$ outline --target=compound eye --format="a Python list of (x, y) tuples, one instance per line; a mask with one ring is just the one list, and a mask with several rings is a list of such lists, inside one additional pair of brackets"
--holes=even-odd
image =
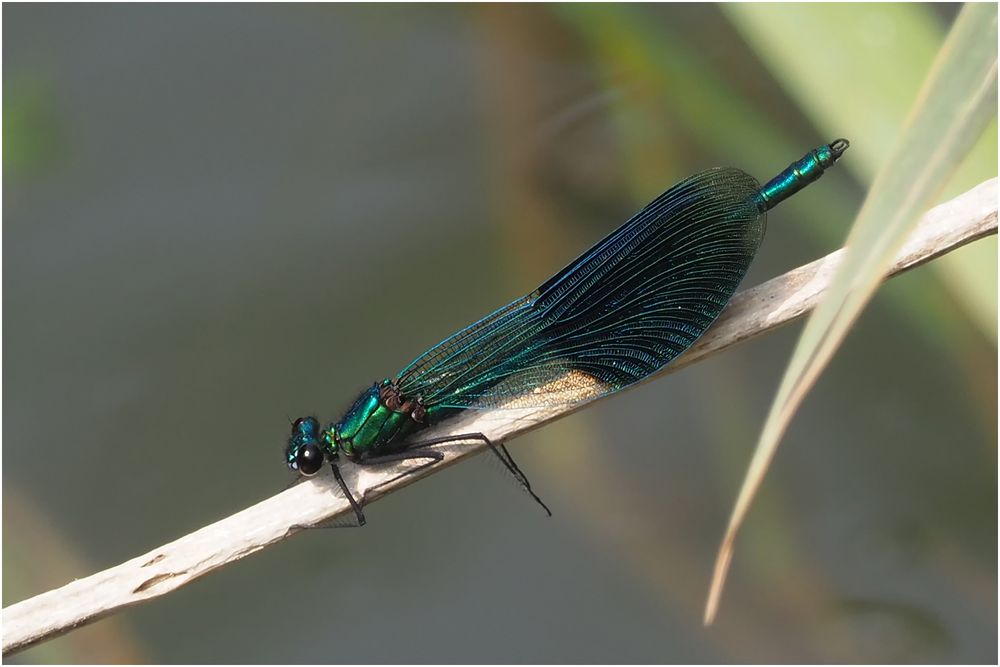
[(301, 447), (296, 454), (296, 461), (297, 467), (300, 473), (306, 476), (311, 476), (316, 474), (322, 466), (324, 461), (324, 455), (318, 446), (312, 442)]
[(317, 433), (319, 429), (319, 422), (313, 417), (305, 417), (296, 419), (292, 426), (292, 434), (298, 434), (313, 435)]

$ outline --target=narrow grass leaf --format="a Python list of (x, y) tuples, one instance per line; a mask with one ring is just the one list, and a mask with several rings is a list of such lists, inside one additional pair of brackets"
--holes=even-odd
[(890, 262), (928, 205), (932, 203), (948, 179), (997, 112), (997, 6), (992, 4), (972, 4), (964, 6), (939, 52), (894, 151), (879, 171), (848, 239), (846, 257), (826, 297), (808, 321), (778, 391), (760, 437), (718, 553), (705, 612), (706, 625), (714, 620), (737, 534), (789, 422), (805, 396), (884, 277)]

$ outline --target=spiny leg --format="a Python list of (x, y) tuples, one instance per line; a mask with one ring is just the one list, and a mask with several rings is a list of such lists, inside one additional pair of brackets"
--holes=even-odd
[(424, 448), (435, 445), (472, 439), (484, 442), (533, 499), (545, 510), (548, 515), (552, 517), (552, 512), (533, 490), (526, 476), (516, 463), (503, 443), (495, 444), (481, 432), (438, 437), (413, 443), (411, 447), (415, 448), (419, 447)]
[(376, 485), (375, 489), (397, 479), (414, 474), (443, 460), (444, 456), (443, 453), (428, 449), (414, 449), (415, 446), (403, 451), (369, 458), (357, 462), (361, 465), (375, 465), (387, 463), (405, 461), (423, 458), (430, 459), (428, 462), (405, 471), (399, 476)]
[[(293, 524), (289, 526), (289, 530), (307, 530), (324, 529), (346, 527), (361, 527), (365, 525), (366, 520), (360, 506), (356, 501), (347, 486), (336, 463), (331, 463), (331, 468), (334, 476), (342, 492), (346, 497), (355, 513), (357, 521), (357, 525), (347, 524), (340, 524), (330, 523), (333, 519), (328, 519), (323, 521), (316, 525)], [(287, 486), (285, 490), (308, 480), (308, 477), (300, 475), (297, 479)]]
[[(427, 458), (432, 460), (427, 463), (405, 472), (404, 475), (411, 474), (444, 459), (442, 453), (433, 451), (407, 451), (375, 457), (358, 462), (362, 465), (370, 465), (421, 458)], [(358, 523), (356, 527), (363, 527), (366, 523), (366, 519), (361, 506), (354, 497), (342, 476), (339, 467), (336, 463), (331, 463), (331, 469), (338, 485), (353, 509)], [(292, 526), (306, 528), (331, 528), (342, 527), (335, 525), (321, 525), (314, 526)]]
[(401, 452), (373, 457), (368, 458), (358, 462), (363, 465), (371, 465), (410, 460), (420, 458), (425, 458), (432, 459), (429, 465), (443, 460), (444, 456), (441, 452), (430, 450), (418, 450), (417, 447), (421, 447), (426, 443), (415, 443), (414, 445)]
[[(403, 476), (410, 475), (444, 459), (444, 454), (432, 450), (422, 451), (409, 449), (395, 454), (386, 454), (359, 461), (360, 465), (376, 465), (380, 463), (391, 463), (395, 461), (405, 461), (413, 459), (432, 459), (426, 463), (406, 471)], [(333, 476), (345, 497), (350, 504), (358, 521), (357, 526), (350, 526), (359, 528), (367, 523), (360, 503), (356, 500), (340, 472), (340, 467), (335, 463), (331, 463), (330, 468), (333, 472)], [(313, 529), (318, 528), (340, 528), (341, 526), (320, 525), (316, 526), (293, 525), (289, 528)], [(288, 485), (287, 489), (305, 480), (305, 477), (301, 477)], [(389, 481), (375, 486), (376, 489)]]
[(552, 517), (552, 512), (548, 507), (532, 489), (529, 481), (526, 476), (521, 470), (503, 443), (496, 445), (487, 439), (487, 443), (491, 450), (504, 464), (512, 474), (521, 484), (525, 491), (544, 509), (548, 516)]
[(334, 476), (340, 488), (349, 502), (357, 518), (359, 527), (366, 525), (366, 519), (360, 506), (351, 493), (344, 480), (336, 463), (331, 463), (331, 468)]

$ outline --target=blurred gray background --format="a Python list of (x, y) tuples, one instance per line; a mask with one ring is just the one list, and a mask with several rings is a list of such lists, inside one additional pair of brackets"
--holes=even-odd
[[(312, 413), (334, 420), (369, 382), (394, 374), (427, 346), (534, 287), (677, 179), (716, 164), (734, 164), (765, 180), (814, 146), (830, 141), (742, 33), (739, 18), (716, 6), (8, 5), (4, 6), (3, 606), (121, 562), (265, 498), (289, 482), (282, 458), (289, 417)], [(874, 300), (797, 416), (741, 536), (717, 626), (700, 626), (712, 561), (750, 454), (800, 328), (798, 324), (601, 403), (511, 444), (511, 450), (556, 515), (550, 520), (481, 456), (369, 506), (366, 529), (307, 532), (169, 595), (20, 654), (14, 662), (995, 662), (997, 658), (996, 333), (930, 265), (890, 282)], [(848, 155), (836, 170), (771, 215), (769, 234), (746, 284), (756, 284), (838, 247), (867, 187)], [(915, 20), (926, 26), (929, 59), (957, 8), (870, 6), (875, 28), (844, 29), (843, 65), (866, 71), (850, 40)], [(794, 11), (830, 13), (831, 31), (858, 19), (858, 9), (806, 5)], [(873, 42), (886, 58), (903, 58), (913, 31), (897, 28), (900, 39)], [(968, 185), (996, 174), (996, 123), (985, 163)], [(857, 144), (888, 139), (848, 126), (841, 132)], [(907, 109), (917, 90), (903, 85), (895, 94)], [(917, 86), (929, 61), (910, 58)]]

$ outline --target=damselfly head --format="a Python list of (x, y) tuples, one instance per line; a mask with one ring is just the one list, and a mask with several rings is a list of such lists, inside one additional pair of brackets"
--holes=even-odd
[(317, 418), (309, 416), (297, 419), (293, 424), (286, 449), (286, 461), (289, 469), (294, 470), (305, 476), (311, 476), (317, 473), (323, 465), (325, 456), (320, 441), (320, 427)]

